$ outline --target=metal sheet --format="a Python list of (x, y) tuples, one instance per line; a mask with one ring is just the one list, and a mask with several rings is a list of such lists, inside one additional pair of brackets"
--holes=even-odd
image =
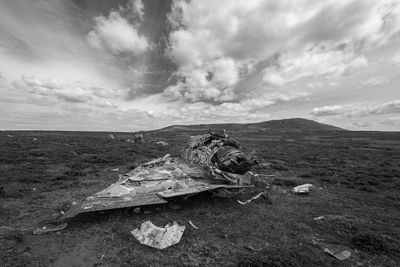
[(89, 197), (65, 213), (58, 221), (62, 221), (73, 217), (81, 213), (104, 210), (167, 203), (167, 199), (179, 196), (196, 194), (202, 192), (221, 188), (232, 189), (245, 188), (251, 181), (249, 174), (242, 175), (237, 173), (229, 173), (220, 169), (210, 161), (219, 149), (224, 149), (237, 153), (243, 153), (236, 149), (240, 146), (226, 136), (222, 138), (209, 134), (198, 137), (194, 137), (187, 145), (184, 150), (182, 158), (166, 155), (143, 164), (130, 172), (120, 176), (117, 182), (112, 184), (107, 188)]

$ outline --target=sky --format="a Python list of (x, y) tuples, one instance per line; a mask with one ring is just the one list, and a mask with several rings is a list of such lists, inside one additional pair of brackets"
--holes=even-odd
[(127, 131), (150, 130), (176, 124), (220, 123), (241, 123), (300, 117), (353, 130), (400, 131), (400, 0), (273, 0), (115, 0), (0, 0), (0, 130), (71, 130), (94, 131)]

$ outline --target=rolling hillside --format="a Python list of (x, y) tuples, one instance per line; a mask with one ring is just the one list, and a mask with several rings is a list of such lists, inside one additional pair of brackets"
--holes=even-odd
[(345, 131), (345, 129), (326, 124), (319, 123), (314, 121), (301, 118), (293, 118), (291, 119), (273, 120), (256, 123), (238, 124), (231, 123), (217, 124), (209, 124), (187, 125), (177, 125), (169, 126), (156, 131), (174, 131), (178, 130), (185, 131), (202, 131), (210, 129), (219, 130), (224, 129), (232, 131), (238, 131), (242, 132), (251, 131), (277, 131), (292, 132), (315, 131)]

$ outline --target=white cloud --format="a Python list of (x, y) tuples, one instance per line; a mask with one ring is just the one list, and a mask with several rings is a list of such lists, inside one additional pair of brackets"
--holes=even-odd
[(329, 116), (341, 114), (350, 110), (352, 108), (349, 106), (335, 105), (333, 106), (327, 106), (315, 108), (311, 111), (311, 115), (318, 116)]
[(233, 87), (237, 82), (239, 78), (239, 72), (235, 63), (231, 58), (220, 58), (207, 63), (205, 63), (203, 67), (184, 69), (178, 72), (181, 79), (177, 84), (169, 87), (165, 90), (164, 94), (175, 99), (180, 99), (180, 98), (194, 102), (206, 100), (210, 100), (222, 102), (226, 101), (230, 101), (234, 99), (233, 90), (232, 92)]
[(352, 72), (361, 67), (367, 66), (367, 59), (363, 56), (356, 57), (353, 53), (339, 50), (331, 51), (321, 51), (321, 49), (315, 49), (302, 53), (287, 53), (280, 56), (275, 64), (264, 69), (263, 81), (268, 84), (275, 86), (281, 86), (287, 83), (289, 83), (305, 77), (317, 77), (331, 75), (337, 76)]
[(396, 113), (400, 113), (400, 100), (395, 100), (382, 104), (378, 105), (374, 107), (370, 108), (369, 113), (374, 114), (387, 114)]
[(400, 67), (400, 52), (396, 53), (392, 58), (392, 62), (396, 65)]
[(383, 125), (398, 126), (400, 126), (400, 117), (393, 117), (386, 119), (383, 121), (382, 122)]
[(67, 102), (74, 103), (85, 103), (101, 107), (117, 107), (111, 100), (121, 97), (122, 93), (121, 91), (97, 87), (86, 87), (79, 83), (71, 85), (69, 84), (61, 84), (55, 79), (40, 80), (34, 77), (30, 77), (22, 76), (20, 80), (16, 80), (12, 83), (16, 89), (22, 90), (27, 92), (34, 96), (45, 98), (53, 101), (56, 99)]
[[(173, 0), (172, 12), (168, 14), (173, 29), (161, 24), (169, 8), (169, 1), (150, 3), (139, 0), (127, 0), (125, 6), (118, 6), (118, 1), (100, 5), (95, 1), (85, 4), (71, 1), (28, 1), (22, 6), (15, 1), (0, 1), (0, 70), (8, 80), (0, 80), (0, 110), (9, 120), (7, 127), (13, 127), (12, 119), (24, 118), (28, 122), (50, 126), (55, 114), (65, 123), (64, 129), (96, 128), (96, 121), (109, 129), (129, 129), (128, 120), (133, 128), (148, 127), (155, 128), (178, 123), (219, 122), (235, 121), (242, 122), (305, 116), (343, 126), (356, 127), (371, 123), (370, 130), (388, 114), (398, 114), (398, 103), (389, 99), (399, 99), (394, 65), (399, 66), (400, 56), (398, 51), (400, 23), (400, 0), (325, 0), (321, 1), (309, 0), (300, 1), (230, 0)], [(375, 88), (359, 94), (353, 90), (358, 86)], [(323, 106), (330, 102), (341, 104), (334, 106)], [(17, 90), (8, 87), (13, 80)], [(81, 125), (73, 125), (75, 116)], [(48, 22), (48, 16), (54, 17), (53, 23)], [(90, 14), (105, 14), (96, 18)], [(31, 110), (38, 118), (28, 115)]]
[(138, 14), (140, 19), (143, 19), (144, 13), (144, 6), (142, 0), (131, 0), (130, 3), (131, 7), (130, 8), (133, 12)]
[(349, 117), (360, 116), (360, 117), (370, 115), (378, 115), (389, 114), (400, 113), (400, 100), (394, 100), (385, 103), (377, 104), (361, 104), (343, 105), (327, 106), (315, 108), (311, 111), (311, 115), (319, 117), (329, 116), (342, 115)]
[(375, 76), (377, 77), (373, 77), (361, 82), (361, 83), (360, 87), (356, 88), (357, 89), (367, 88), (371, 88), (380, 86), (391, 83), (393, 81), (389, 78), (387, 78), (380, 76)]
[[(206, 100), (219, 101), (226, 99), (234, 100), (246, 94), (238, 85), (240, 81), (245, 80), (250, 73), (245, 69), (250, 65), (265, 64), (263, 70), (253, 68), (252, 73), (262, 71), (263, 87), (270, 85), (277, 87), (283, 87), (290, 83), (306, 77), (316, 78), (329, 75), (338, 76), (351, 74), (369, 63), (363, 53), (386, 43), (400, 31), (400, 7), (396, 1), (387, 0), (379, 2), (370, 0), (336, 1), (331, 0), (298, 2), (287, 0), (273, 2), (257, 0), (251, 1), (226, 0), (216, 1), (177, 1), (173, 2), (172, 12), (169, 17), (174, 29), (169, 35), (170, 46), (166, 54), (178, 65), (177, 75), (181, 78), (179, 82), (166, 90), (167, 95), (173, 95), (193, 102)], [(230, 61), (230, 68), (212, 69), (222, 59)], [(209, 72), (214, 74), (214, 79), (219, 78), (218, 82), (205, 80)], [(222, 69), (230, 73), (221, 74)], [(256, 93), (262, 93), (262, 89)]]
[(278, 103), (283, 104), (293, 101), (299, 101), (307, 98), (310, 94), (303, 92), (287, 92), (286, 94), (272, 93), (261, 96), (257, 98), (251, 98), (243, 99), (231, 102), (211, 103), (203, 101), (199, 101), (188, 104), (181, 100), (176, 101), (170, 104), (166, 110), (156, 115), (158, 119), (169, 120), (174, 117), (173, 124), (181, 123), (218, 122), (226, 122), (233, 121), (238, 122), (261, 121), (265, 120), (270, 117), (270, 116), (266, 108), (278, 104)]
[(371, 123), (362, 121), (354, 121), (356, 122), (352, 122), (352, 127), (359, 128), (366, 128), (371, 126)]
[(150, 48), (150, 44), (145, 37), (139, 34), (137, 27), (131, 24), (116, 11), (111, 11), (108, 18), (103, 16), (96, 17), (95, 20), (96, 24), (93, 31), (90, 32), (87, 37), (90, 44), (95, 47), (105, 49), (116, 54), (126, 52), (135, 55), (141, 54), (145, 52)]

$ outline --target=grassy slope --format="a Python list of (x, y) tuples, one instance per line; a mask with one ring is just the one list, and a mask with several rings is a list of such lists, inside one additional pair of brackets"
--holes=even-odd
[[(148, 266), (212, 265), (227, 266), (332, 266), (370, 265), (393, 266), (400, 263), (400, 222), (400, 176), (400, 133), (339, 132), (292, 133), (288, 132), (268, 134), (262, 132), (233, 136), (238, 138), (247, 152), (254, 150), (261, 161), (271, 165), (258, 167), (253, 170), (261, 175), (274, 173), (278, 176), (269, 192), (272, 204), (260, 199), (246, 206), (238, 205), (237, 199), (246, 200), (263, 188), (248, 191), (234, 199), (213, 198), (210, 194), (202, 194), (178, 203), (182, 208), (175, 210), (168, 206), (146, 207), (150, 214), (135, 214), (129, 209), (84, 215), (77, 218), (63, 231), (35, 237), (26, 230), (23, 240), (0, 239), (0, 265), (19, 266), (27, 265), (36, 266)], [(5, 193), (0, 200), (0, 225), (22, 228), (27, 228), (69, 207), (72, 201), (78, 201), (117, 180), (118, 173), (124, 173), (135, 165), (166, 153), (177, 154), (190, 134), (201, 132), (168, 132), (148, 132), (144, 139), (163, 139), (170, 144), (166, 147), (148, 143), (140, 145), (127, 143), (128, 134), (116, 133), (116, 140), (111, 140), (106, 133), (24, 132), (0, 133), (0, 179)], [(186, 224), (187, 228), (180, 243), (161, 252), (139, 244), (129, 232), (146, 220), (150, 220), (160, 227), (175, 219)], [(323, 253), (323, 247), (334, 245), (352, 250), (350, 261), (339, 262)], [(293, 184), (310, 182), (316, 185), (316, 189), (308, 196), (295, 196), (288, 192)], [(200, 229), (195, 231), (188, 223), (191, 219)], [(249, 251), (245, 246), (251, 246), (262, 251)], [(318, 222), (312, 219), (322, 215), (326, 217)]]
[(187, 125), (173, 125), (159, 130), (162, 131), (190, 130), (201, 130), (216, 129), (220, 130), (225, 129), (229, 129), (235, 132), (242, 131), (240, 132), (246, 131), (246, 132), (250, 131), (254, 132), (255, 131), (290, 131), (294, 132), (305, 131), (339, 131), (344, 129), (330, 125), (319, 123), (314, 121), (301, 118), (293, 118), (291, 119), (273, 120), (256, 123), (238, 124), (231, 123), (227, 124), (226, 123), (216, 124), (209, 124)]

